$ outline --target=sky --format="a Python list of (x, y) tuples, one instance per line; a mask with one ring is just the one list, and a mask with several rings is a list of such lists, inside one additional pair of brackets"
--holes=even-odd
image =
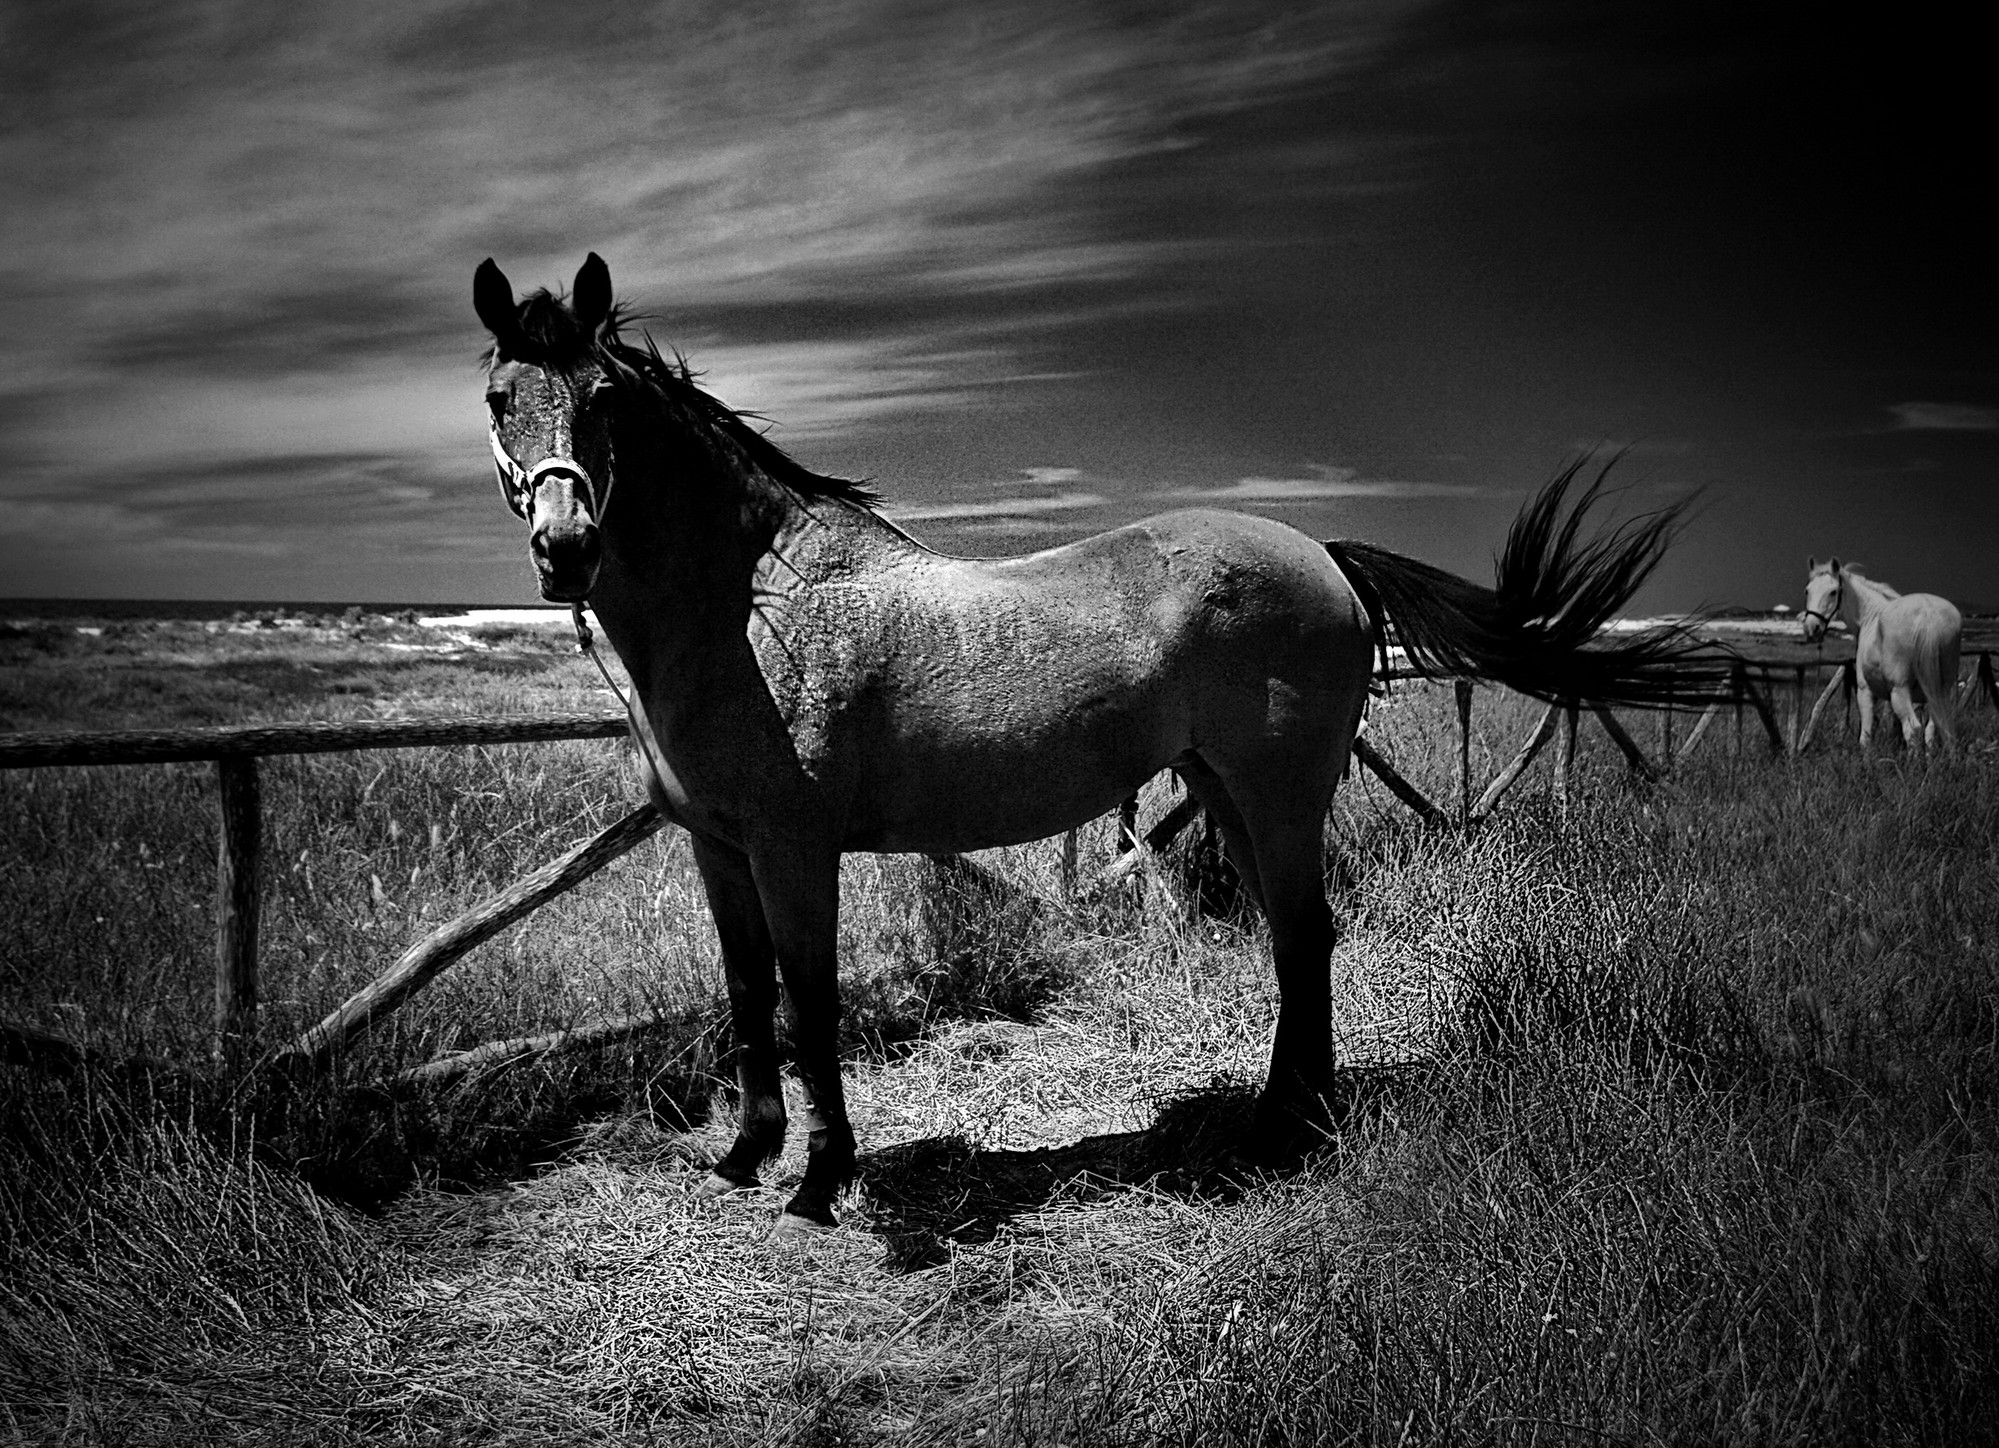
[(1899, 586), (1999, 610), (1999, 320), (1989, 224), (1994, 127), (1969, 9), (1912, 5), (1801, 27), (1797, 7), (1698, 0), (1363, 0), (1305, 5), (822, 0), (818, 3), (224, 3), (220, 0), (0, 4), (0, 596), (511, 603), (535, 599), (523, 536), (491, 485), (470, 277), (490, 254), (520, 288), (564, 288), (593, 249), (646, 329), (809, 467), (873, 480), (903, 527), (948, 552), (1019, 553), (1186, 504), (1230, 506), (1401, 549), (1481, 580), (1520, 501), (1575, 456), (1611, 457), (1622, 517), (1699, 493), (1697, 515), (1639, 604), (1649, 611), (1801, 602), (1806, 555), (1840, 554)]

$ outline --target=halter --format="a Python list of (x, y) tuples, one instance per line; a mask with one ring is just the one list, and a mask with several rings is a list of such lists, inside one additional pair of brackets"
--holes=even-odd
[(1833, 575), (1836, 586), (1833, 596), (1830, 610), (1825, 612), (1808, 607), (1801, 610), (1801, 617), (1818, 617), (1822, 623), (1822, 630), (1829, 630), (1831, 624), (1836, 618), (1842, 605), (1845, 587), (1843, 574), (1836, 572)]
[[(564, 470), (583, 480), (587, 496), (591, 483), (590, 473), (569, 457), (553, 456), (524, 470), (504, 447), (496, 426), (489, 425), (489, 440), (499, 474), (500, 488), (511, 510), (525, 521), (528, 516), (527, 504), (543, 475)], [(626, 711), (629, 732), (648, 773), (658, 782), (668, 777), (634, 697), (624, 692), (594, 647), (594, 636), (584, 616), (584, 603), (580, 600), (570, 605), (578, 652), (589, 658)], [(592, 516), (600, 524), (615, 481), (615, 467), (609, 467), (602, 497), (591, 497)]]
[(529, 506), (535, 490), (545, 475), (558, 472), (569, 472), (581, 480), (590, 506), (592, 520), (600, 526), (615, 482), (615, 468), (608, 468), (601, 498), (593, 494), (594, 483), (590, 473), (572, 458), (560, 455), (547, 457), (530, 468), (523, 468), (504, 447), (496, 424), (489, 423), (489, 442), (498, 471), (498, 482), (504, 498), (512, 512), (525, 522), (529, 516)]

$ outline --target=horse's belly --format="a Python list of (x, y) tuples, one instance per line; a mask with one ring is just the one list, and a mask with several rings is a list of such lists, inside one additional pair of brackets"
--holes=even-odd
[(1186, 756), (1184, 732), (1168, 717), (1147, 717), (1069, 731), (1041, 730), (1007, 738), (976, 730), (930, 749), (907, 742), (881, 759), (853, 813), (855, 849), (932, 852), (986, 848), (1048, 837), (1109, 811), (1151, 777)]

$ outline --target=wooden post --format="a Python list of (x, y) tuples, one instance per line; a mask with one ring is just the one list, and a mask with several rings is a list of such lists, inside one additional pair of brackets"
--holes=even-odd
[(1623, 754), (1632, 770), (1651, 783), (1657, 783), (1662, 773), (1653, 766), (1607, 705), (1593, 703), (1591, 707), (1609, 736)]
[(1459, 820), (1460, 828), (1468, 828), (1471, 820), (1470, 724), (1472, 708), (1473, 684), (1469, 679), (1454, 680), (1454, 690), (1460, 726), (1460, 803)]
[(1739, 664), (1732, 670), (1731, 691), (1733, 707), (1733, 718), (1732, 761), (1740, 758), (1742, 745), (1744, 692), (1747, 681), (1747, 672), (1745, 667)]
[(1394, 794), (1423, 818), (1427, 824), (1448, 825), (1448, 817), (1402, 776), (1362, 736), (1356, 736), (1352, 744), (1353, 757), (1377, 775)]
[(1823, 714), (1834, 694), (1844, 687), (1849, 664), (1842, 663), (1819, 694), (1813, 706), (1794, 747), (1796, 753), (1802, 754), (1811, 742)]
[(1559, 714), (1558, 706), (1549, 704), (1529, 738), (1514, 758), (1487, 787), (1473, 806), (1472, 814), (1474, 819), (1482, 818), (1494, 807), (1501, 796), (1514, 784), (1553, 735)]
[(1163, 850), (1200, 812), (1199, 802), (1190, 791), (1180, 799), (1142, 838), (1141, 847), (1130, 851), (1115, 860), (1091, 880), (1089, 889), (1100, 889), (1116, 883), (1137, 871), (1147, 858)]
[(222, 1056), (235, 1055), (254, 1040), (258, 999), (257, 965), (261, 818), (258, 767), (254, 757), (220, 759), (217, 766), (220, 800), (213, 1053)]
[(1078, 862), (1078, 827), (1072, 827), (1063, 834), (1061, 850), (1061, 883), (1066, 894), (1073, 894), (1076, 886)]
[(443, 1085), (480, 1070), (512, 1065), (532, 1057), (546, 1057), (608, 1044), (681, 1023), (676, 1017), (656, 1014), (612, 1018), (533, 1036), (494, 1041), (447, 1055), (399, 1072), (375, 1086)]
[(1673, 726), (1673, 709), (1670, 704), (1658, 711), (1660, 768), (1662, 772), (1670, 769), (1674, 763)]
[(1794, 672), (1791, 719), (1790, 748), (1793, 753), (1798, 752), (1803, 734), (1805, 715), (1805, 705), (1804, 701), (1806, 669), (1805, 665), (1797, 665)]
[(301, 1036), (273, 1063), (276, 1069), (301, 1075), (318, 1068), (457, 960), (548, 901), (564, 893), (659, 830), (666, 821), (647, 804), (464, 915), (443, 926), (404, 953), (390, 969)]
[(1764, 728), (1773, 755), (1782, 756), (1786, 749), (1784, 735), (1769, 699), (1753, 678), (1745, 671), (1742, 678), (1743, 691)]
[(1728, 694), (1721, 694), (1714, 702), (1701, 711), (1701, 717), (1693, 722), (1693, 728), (1687, 731), (1687, 741), (1679, 747), (1679, 760), (1685, 760), (1707, 735), (1707, 731), (1729, 700)]
[(1571, 792), (1571, 775), (1575, 753), (1579, 713), (1579, 708), (1576, 700), (1569, 700), (1563, 706), (1553, 785), (1558, 814), (1565, 820), (1569, 812)]

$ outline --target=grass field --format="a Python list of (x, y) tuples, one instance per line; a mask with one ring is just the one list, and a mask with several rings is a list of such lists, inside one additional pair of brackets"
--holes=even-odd
[[(1329, 888), (1346, 930), (1334, 964), (1345, 1091), (1338, 1128), (1292, 1170), (1248, 1180), (1222, 1170), (1259, 1083), (1276, 1001), (1260, 924), (1236, 912), (1186, 846), (1118, 890), (1066, 893), (1052, 842), (987, 853), (976, 877), (901, 857), (851, 857), (842, 899), (847, 1073), (863, 1160), (839, 1230), (801, 1248), (767, 1238), (800, 1161), (795, 1147), (755, 1192), (701, 1204), (689, 1192), (732, 1131), (717, 950), (683, 840), (668, 832), (468, 958), (346, 1061), (339, 1087), (287, 1100), (205, 1067), (215, 857), (213, 775), (201, 765), (0, 774), (0, 1015), (87, 1040), (112, 1063), (69, 1074), (0, 1065), (0, 1432), (33, 1443), (684, 1443), (908, 1444), (1959, 1443), (1999, 1438), (1999, 728), (1978, 711), (1957, 759), (1858, 758), (1848, 738), (1784, 763), (1724, 725), (1667, 785), (1645, 790), (1587, 727), (1570, 817), (1556, 817), (1541, 764), (1472, 836), (1425, 829), (1364, 774), (1344, 787), (1326, 832)], [(580, 743), (322, 756), (266, 761), (265, 1026), (276, 1039), (345, 998), (421, 932), (554, 855), (640, 798), (624, 745)], [(493, 630), (471, 646), (401, 621), (35, 625), (0, 632), (0, 725), (17, 729), (599, 707), (603, 690), (560, 632)], [(451, 1049), (630, 1012), (661, 1018), (645, 1037), (419, 1091), (364, 1086)], [(1448, 688), (1406, 686), (1374, 708), (1370, 738), (1433, 797), (1453, 798), (1457, 732)], [(1532, 723), (1533, 705), (1480, 690), (1473, 768), (1489, 778)], [(1083, 832), (1084, 875), (1112, 857), (1103, 821)], [(1163, 781), (1146, 792), (1144, 820), (1173, 802)]]

